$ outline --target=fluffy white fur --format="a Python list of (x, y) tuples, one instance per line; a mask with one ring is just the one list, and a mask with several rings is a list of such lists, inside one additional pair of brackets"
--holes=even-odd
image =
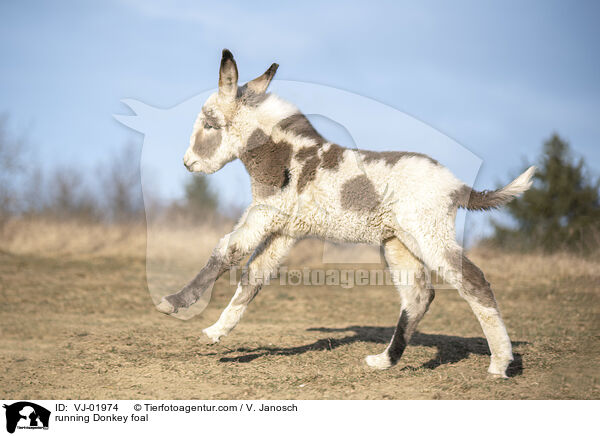
[[(256, 196), (232, 232), (222, 239), (215, 251), (225, 259), (232, 248), (243, 255), (256, 251), (249, 263), (251, 274), (274, 271), (296, 240), (310, 236), (335, 241), (384, 245), (390, 268), (408, 268), (420, 277), (424, 271), (441, 269), (461, 278), (461, 273), (449, 259), (448, 253), (462, 252), (455, 238), (455, 215), (458, 206), (452, 196), (465, 185), (447, 169), (423, 156), (407, 156), (400, 159), (392, 166), (381, 158), (367, 162), (357, 150), (345, 149), (335, 170), (320, 169), (299, 195), (296, 188), (305, 164), (295, 156), (300, 149), (316, 145), (315, 139), (278, 128), (280, 122), (290, 116), (299, 113), (296, 107), (273, 95), (265, 95), (259, 105), (246, 105), (230, 90), (211, 95), (203, 108), (219, 120), (222, 141), (215, 153), (208, 158), (201, 158), (194, 150), (195, 138), (205, 126), (203, 111), (195, 122), (190, 146), (184, 157), (185, 165), (192, 171), (212, 173), (243, 153), (251, 135), (257, 128), (268, 133), (275, 142), (284, 141), (292, 145), (293, 149), (289, 170), (289, 187), (267, 196)], [(497, 308), (489, 308), (467, 298), (489, 342), (492, 354), (491, 373), (503, 376), (512, 356), (510, 341)], [(240, 284), (231, 302), (214, 325), (203, 331), (214, 342), (230, 332), (240, 320), (248, 304), (259, 288)], [(340, 194), (345, 183), (364, 174), (372, 184), (378, 197), (377, 207), (369, 211), (345, 207)], [(410, 286), (396, 283), (402, 299), (402, 310), (409, 315), (411, 331), (405, 332), (406, 341), (429, 306), (422, 301), (428, 294), (429, 284), (418, 280)], [(504, 194), (512, 198), (529, 188), (534, 169), (532, 167), (503, 189)], [(387, 348), (383, 353), (366, 357), (367, 364), (378, 369), (388, 368), (392, 365)], [(321, 160), (332, 144), (326, 142), (318, 146), (317, 157)], [(175, 309), (164, 299), (158, 309), (171, 314)], [(222, 66), (234, 58), (227, 58), (224, 51)], [(234, 76), (229, 78), (237, 84), (237, 68)], [(457, 279), (454, 284), (460, 289), (463, 283)], [(226, 76), (230, 70), (222, 68), (221, 75)]]

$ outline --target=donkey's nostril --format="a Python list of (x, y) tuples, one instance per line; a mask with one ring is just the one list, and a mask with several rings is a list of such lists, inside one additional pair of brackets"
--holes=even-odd
[(193, 170), (194, 165), (198, 162), (196, 161), (189, 163), (185, 161), (184, 160), (184, 165), (188, 171), (192, 172)]

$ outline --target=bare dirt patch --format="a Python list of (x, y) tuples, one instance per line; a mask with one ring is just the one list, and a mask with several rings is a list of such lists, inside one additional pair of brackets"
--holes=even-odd
[(207, 344), (200, 330), (214, 322), (234, 291), (227, 277), (217, 282), (210, 306), (203, 314), (185, 322), (160, 314), (154, 308), (145, 283), (145, 262), (143, 256), (89, 256), (82, 258), (0, 253), (0, 396), (7, 398), (31, 399), (134, 398), (177, 399), (482, 399), (599, 399), (599, 348), (600, 269), (598, 263), (562, 256), (547, 257), (476, 253), (472, 257), (483, 268), (496, 293), (514, 346), (516, 360), (510, 368), (508, 380), (490, 379), (486, 374), (490, 354), (479, 326), (466, 303), (453, 291), (440, 291), (397, 367), (382, 372), (366, 367), (364, 356), (382, 351), (392, 333), (399, 310), (398, 297), (392, 287), (325, 287), (281, 286), (277, 282), (263, 289), (236, 330), (219, 344)]

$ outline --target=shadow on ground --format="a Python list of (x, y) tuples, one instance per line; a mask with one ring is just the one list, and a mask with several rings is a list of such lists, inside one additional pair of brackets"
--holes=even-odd
[[(351, 332), (355, 334), (340, 338), (323, 338), (309, 344), (293, 347), (260, 347), (252, 348), (238, 347), (223, 354), (243, 353), (234, 357), (221, 357), (220, 362), (230, 362), (247, 363), (264, 356), (275, 355), (296, 355), (312, 351), (321, 351), (330, 350), (357, 342), (367, 342), (383, 344), (388, 343), (394, 331), (394, 327), (354, 326), (342, 328), (328, 328), (322, 327), (310, 328), (306, 330), (328, 333)], [(432, 347), (437, 348), (437, 353), (435, 357), (418, 367), (405, 366), (402, 370), (416, 370), (422, 368), (433, 370), (441, 365), (455, 363), (468, 358), (471, 354), (480, 355), (490, 355), (486, 339), (479, 337), (468, 338), (455, 336), (435, 334), (428, 334), (416, 332), (410, 341), (410, 345)], [(522, 355), (514, 353), (514, 359), (507, 371), (508, 377), (514, 377), (523, 373)], [(513, 347), (525, 344), (528, 342), (512, 341)]]

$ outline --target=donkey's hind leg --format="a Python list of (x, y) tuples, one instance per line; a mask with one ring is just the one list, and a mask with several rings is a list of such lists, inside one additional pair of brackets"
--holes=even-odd
[(430, 304), (434, 298), (435, 293), (428, 279), (428, 275), (422, 262), (415, 257), (397, 238), (392, 238), (384, 242), (383, 248), (385, 257), (394, 283), (397, 288), (401, 298), (401, 307), (400, 316), (392, 338), (388, 346), (381, 354), (367, 356), (366, 361), (369, 366), (379, 369), (386, 369), (396, 364), (402, 355), (406, 346), (420, 321), (428, 309)]
[(447, 271), (444, 276), (445, 280), (457, 289), (462, 297), (467, 301), (477, 318), (486, 337), (491, 353), (491, 360), (488, 372), (494, 375), (506, 378), (506, 369), (513, 360), (512, 345), (502, 318), (495, 298), (490, 285), (485, 278), (483, 272), (464, 255), (461, 250), (456, 250), (447, 256), (448, 266)]

